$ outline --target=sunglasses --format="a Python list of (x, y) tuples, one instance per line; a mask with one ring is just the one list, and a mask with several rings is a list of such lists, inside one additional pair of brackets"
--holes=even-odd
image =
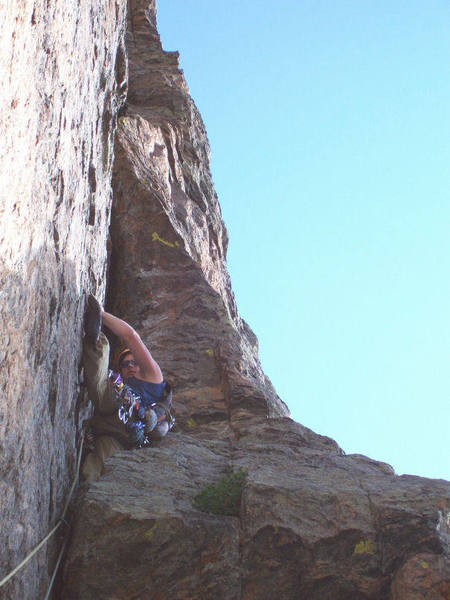
[(120, 363), (120, 368), (133, 367), (137, 366), (137, 365), (136, 361), (132, 360), (125, 360)]

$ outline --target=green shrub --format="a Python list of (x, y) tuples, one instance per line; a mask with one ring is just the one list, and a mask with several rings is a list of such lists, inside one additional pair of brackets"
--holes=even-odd
[(238, 516), (239, 514), (241, 494), (247, 471), (242, 469), (227, 476), (222, 477), (217, 484), (210, 484), (194, 497), (193, 503), (196, 508), (204, 512), (223, 515)]

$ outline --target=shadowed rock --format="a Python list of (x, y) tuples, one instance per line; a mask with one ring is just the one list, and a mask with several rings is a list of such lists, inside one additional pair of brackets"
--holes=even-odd
[[(0, 391), (0, 579), (20, 563), (54, 525), (60, 515), (73, 477), (78, 431), (86, 407), (81, 398), (78, 378), (85, 290), (102, 295), (105, 289), (106, 247), (110, 209), (113, 142), (118, 110), (125, 97), (127, 81), (124, 48), (125, 6), (123, 2), (62, 2), (38, 0), (34, 2), (2, 2), (0, 25), (0, 70), (3, 76), (0, 94)], [(44, 597), (56, 550), (53, 538), (0, 592), (1, 598), (24, 600)]]

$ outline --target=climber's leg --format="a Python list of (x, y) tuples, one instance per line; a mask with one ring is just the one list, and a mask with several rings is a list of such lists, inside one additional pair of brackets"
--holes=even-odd
[(114, 438), (110, 436), (101, 436), (95, 439), (95, 448), (93, 452), (89, 453), (84, 462), (81, 469), (81, 473), (83, 478), (88, 481), (97, 481), (103, 470), (105, 460), (120, 450), (125, 448)]
[(108, 340), (104, 334), (100, 333), (97, 343), (93, 344), (86, 336), (83, 341), (83, 363), (88, 394), (95, 407), (98, 414), (108, 415), (113, 413), (117, 408), (116, 396), (113, 387), (110, 383), (108, 375), (109, 373), (109, 357), (110, 349)]
[(149, 435), (150, 439), (153, 441), (158, 441), (160, 440), (168, 433), (169, 429), (169, 425), (167, 421), (163, 421), (156, 426)]

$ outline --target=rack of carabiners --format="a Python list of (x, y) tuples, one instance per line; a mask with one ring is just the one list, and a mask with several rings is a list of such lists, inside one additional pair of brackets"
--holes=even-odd
[(118, 411), (119, 419), (125, 424), (129, 434), (131, 445), (138, 448), (150, 446), (150, 440), (146, 432), (146, 410), (142, 403), (141, 397), (132, 390), (128, 385), (124, 383), (121, 375), (110, 370), (109, 377), (114, 387), (119, 408)]

